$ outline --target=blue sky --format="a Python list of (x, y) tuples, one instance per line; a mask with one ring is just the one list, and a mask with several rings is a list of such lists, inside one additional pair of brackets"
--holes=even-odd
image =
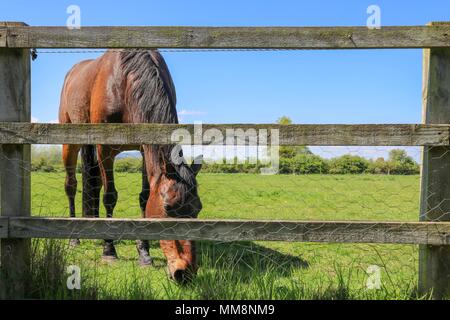
[[(206, 123), (271, 123), (284, 114), (291, 117), (295, 123), (416, 123), (421, 121), (421, 50), (363, 50), (357, 51), (333, 50), (329, 51), (250, 52), (168, 52), (164, 54), (174, 79), (177, 90), (179, 110), (182, 122), (202, 121)], [(0, 1), (0, 20), (23, 21), (31, 25), (65, 25), (68, 15), (65, 10), (73, 3), (81, 8), (81, 25), (163, 25), (222, 26), (262, 26), (266, 25), (293, 26), (364, 26), (368, 17), (366, 10), (369, 5), (376, 4), (381, 8), (381, 25), (423, 25), (430, 21), (441, 21), (450, 20), (450, 1), (431, 0), (427, 1), (367, 1), (361, 0), (345, 1), (267, 1), (261, 0), (193, 1), (79, 1)], [(42, 122), (50, 122), (57, 118), (60, 91), (65, 73), (74, 63), (87, 58), (96, 57), (98, 53), (42, 53), (32, 65), (32, 116)]]

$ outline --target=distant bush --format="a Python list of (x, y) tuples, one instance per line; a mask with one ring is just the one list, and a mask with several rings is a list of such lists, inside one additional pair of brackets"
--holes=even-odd
[(343, 155), (343, 156), (331, 159), (330, 162), (330, 166), (329, 173), (334, 174), (360, 174), (366, 172), (369, 166), (369, 161), (363, 157), (351, 155)]
[(280, 158), (293, 158), (298, 155), (306, 154), (308, 155), (312, 155), (312, 153), (307, 146), (302, 146), (293, 147), (287, 146), (280, 146), (279, 149), (279, 154)]
[(33, 171), (50, 172), (54, 172), (59, 171), (53, 165), (48, 163), (47, 159), (43, 158), (41, 158), (34, 160), (31, 164), (31, 170)]
[(374, 162), (373, 160), (369, 162), (369, 166), (367, 170), (368, 173), (377, 174), (390, 174), (391, 170), (391, 165), (392, 165), (388, 160), (387, 162), (384, 158), (380, 157), (381, 158), (377, 158)]
[[(369, 160), (362, 157), (348, 154), (328, 160), (321, 157), (310, 152), (309, 148), (301, 147), (296, 148), (287, 149), (280, 155), (279, 164), (279, 174), (359, 174), (363, 173), (378, 174), (386, 174), (405, 175), (418, 174), (420, 170), (418, 163), (411, 157), (407, 155), (406, 151), (401, 149), (392, 149), (387, 160), (381, 157), (374, 160)], [(32, 160), (31, 167), (32, 171), (47, 172), (57, 172), (64, 171), (61, 156), (61, 148), (55, 147), (40, 147), (32, 146)], [(268, 165), (259, 161), (248, 161), (241, 163), (235, 158), (232, 163), (205, 161), (201, 172), (212, 173), (260, 173), (262, 168), (268, 167)], [(116, 172), (140, 173), (142, 169), (142, 159), (139, 157), (129, 157), (116, 158), (114, 168)], [(81, 159), (78, 160), (77, 167), (77, 172), (81, 174)]]
[(41, 147), (32, 145), (31, 150), (31, 171), (51, 172), (62, 171), (62, 153), (60, 147)]
[(420, 173), (420, 168), (418, 164), (414, 162), (415, 163), (405, 162), (393, 162), (392, 165), (392, 169), (390, 173), (390, 174), (405, 175), (417, 174)]
[(329, 166), (327, 161), (319, 156), (311, 154), (298, 154), (292, 158), (280, 158), (280, 162), (279, 173), (284, 174), (326, 174), (329, 170)]
[(261, 168), (266, 166), (259, 161), (255, 161), (256, 163), (251, 162), (247, 161), (243, 163), (238, 163), (237, 159), (233, 159), (233, 163), (227, 163), (224, 161), (221, 162), (205, 161), (202, 167), (201, 171), (207, 173), (259, 173)]
[(388, 161), (383, 158), (379, 158), (374, 161), (370, 162), (368, 170), (369, 173), (380, 174), (386, 174), (405, 175), (418, 174), (420, 171), (420, 167), (418, 163), (414, 161), (412, 157), (408, 156), (404, 150), (399, 149), (395, 149), (390, 152)]
[(116, 172), (128, 172), (132, 173), (141, 172), (142, 170), (142, 159), (140, 158), (127, 157), (125, 158), (120, 158), (115, 160), (114, 167)]

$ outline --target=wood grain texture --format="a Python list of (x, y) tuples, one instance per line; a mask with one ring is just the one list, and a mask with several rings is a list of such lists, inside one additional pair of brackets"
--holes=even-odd
[(0, 215), (0, 239), (4, 238), (8, 238), (9, 234), (8, 233), (8, 227), (9, 219), (6, 217), (1, 217)]
[[(395, 124), (379, 125), (375, 124), (361, 125), (285, 125), (263, 124), (204, 124), (201, 129), (194, 129), (194, 125), (152, 124), (54, 124), (32, 123), (5, 123), (0, 123), (0, 144), (17, 144), (21, 143), (38, 144), (103, 144), (126, 145), (155, 144), (170, 144), (181, 140), (178, 129), (190, 134), (190, 140), (184, 140), (185, 144), (225, 144), (227, 135), (234, 137), (236, 145), (256, 144), (249, 136), (258, 137), (260, 145), (265, 132), (268, 136), (267, 140), (270, 145), (273, 130), (279, 130), (279, 145), (297, 145), (340, 146), (357, 145), (370, 146), (374, 145), (389, 146), (449, 146), (450, 134), (450, 125)], [(208, 133), (214, 133), (211, 129), (215, 130), (216, 139), (207, 139)], [(200, 138), (195, 141), (194, 137)]]
[[(450, 221), (450, 147), (446, 146), (439, 147), (425, 147), (423, 153), (421, 179), (421, 194), (420, 217), (421, 221)], [(450, 123), (450, 49), (438, 48), (424, 50), (423, 57), (423, 123)], [(432, 297), (438, 300), (450, 296), (450, 246), (440, 246), (422, 245), (419, 251), (419, 290), (424, 294), (432, 292)], [(450, 25), (449, 23), (438, 22), (431, 25)]]
[(93, 239), (138, 239), (161, 240), (180, 239), (230, 241), (246, 241), (250, 240), (318, 242), (357, 243), (388, 243), (450, 245), (450, 223), (432, 222), (375, 222), (353, 221), (286, 221), (260, 220), (256, 221), (242, 220), (210, 220), (188, 219), (121, 219), (75, 218), (9, 217), (9, 236), (17, 238), (70, 238)]
[(7, 40), (8, 31), (8, 27), (24, 27), (28, 25), (22, 22), (4, 21), (0, 21), (0, 47), (8, 47)]
[[(0, 48), (0, 121), (30, 121), (31, 108), (30, 67), (30, 57), (29, 50)], [(30, 145), (20, 144), (2, 144), (0, 148), (0, 216), (4, 217), (17, 216), (29, 216), (31, 203), (30, 190), (31, 185), (30, 174), (30, 162), (31, 158)], [(0, 275), (0, 298), (23, 298), (27, 284), (25, 276), (29, 267), (30, 251), (30, 240), (8, 238), (0, 241), (0, 264), (3, 271)]]
[(378, 48), (425, 48), (450, 47), (450, 29), (448, 25), (435, 25), (433, 26), (386, 26), (379, 29), (369, 29), (365, 27), (191, 27), (187, 26), (173, 27), (83, 27), (78, 30), (70, 30), (65, 27), (53, 27), (41, 26), (25, 27), (11, 26), (7, 27), (7, 46), (12, 48), (168, 48), (248, 49), (252, 48), (267, 49), (355, 49)]
[(7, 45), (6, 40), (7, 30), (5, 26), (2, 26), (1, 22), (0, 25), (0, 47), (6, 47)]

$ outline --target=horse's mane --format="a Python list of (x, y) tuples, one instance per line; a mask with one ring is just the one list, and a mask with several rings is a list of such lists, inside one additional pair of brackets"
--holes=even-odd
[[(125, 97), (125, 103), (130, 106), (129, 110), (134, 110), (133, 121), (137, 123), (178, 123), (178, 118), (176, 108), (176, 97), (175, 88), (168, 68), (164, 60), (157, 50), (132, 49), (132, 50), (120, 50), (120, 59), (123, 75), (127, 82)], [(153, 163), (161, 165), (161, 157), (170, 163), (174, 170), (170, 175), (177, 180), (185, 182), (178, 187), (196, 187), (196, 180), (191, 169), (184, 163), (177, 165), (170, 161), (172, 151), (175, 145), (151, 145), (153, 159)]]
[(176, 98), (175, 89), (168, 69), (161, 55), (156, 51), (136, 49), (130, 50), (121, 50), (120, 57), (123, 75), (128, 80), (125, 96), (125, 103), (135, 111), (133, 117), (134, 122), (147, 123), (178, 123), (178, 119), (176, 109)]

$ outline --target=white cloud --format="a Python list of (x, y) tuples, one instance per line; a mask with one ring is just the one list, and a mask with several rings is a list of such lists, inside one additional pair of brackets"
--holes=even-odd
[(42, 121), (39, 119), (33, 116), (31, 116), (31, 122), (34, 123), (59, 123), (59, 120), (58, 119), (54, 119), (49, 121)]
[(190, 110), (182, 109), (182, 110), (178, 112), (178, 115), (188, 116), (197, 115), (202, 115), (206, 114), (206, 112), (200, 111)]

